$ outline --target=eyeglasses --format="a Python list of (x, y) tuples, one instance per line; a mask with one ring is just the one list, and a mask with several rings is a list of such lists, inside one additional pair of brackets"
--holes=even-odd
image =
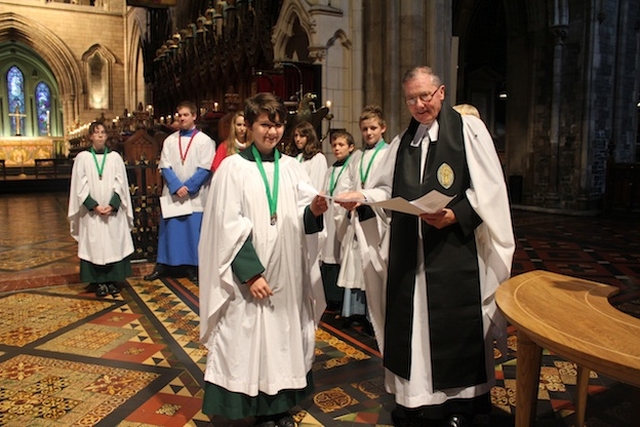
[(414, 106), (417, 104), (417, 100), (420, 99), (422, 102), (427, 103), (431, 101), (436, 93), (440, 90), (441, 86), (437, 87), (432, 93), (423, 93), (413, 97), (407, 98), (406, 97), (405, 101), (408, 106)]
[(258, 125), (267, 131), (271, 129), (272, 128), (276, 128), (274, 129), (278, 130), (284, 127), (284, 123), (278, 123), (265, 122), (261, 123), (258, 123)]

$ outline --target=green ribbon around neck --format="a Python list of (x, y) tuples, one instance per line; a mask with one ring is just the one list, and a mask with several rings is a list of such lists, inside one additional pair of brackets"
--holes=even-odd
[(99, 175), (99, 179), (102, 179), (103, 172), (105, 164), (108, 151), (108, 148), (105, 146), (101, 165), (99, 165), (94, 147), (93, 146), (89, 149), (92, 155)]
[(351, 156), (347, 157), (338, 174), (337, 178), (335, 177), (334, 176), (336, 168), (334, 166), (331, 173), (329, 189), (330, 193), (330, 197), (331, 195), (332, 197), (338, 182), (340, 178), (340, 177), (344, 171), (344, 170), (347, 165), (350, 158), (350, 157)]
[(363, 171), (364, 156), (366, 152), (364, 150), (360, 160), (359, 171), (362, 185), (363, 189), (368, 178), (374, 160), (376, 156), (385, 143), (385, 142), (381, 140), (378, 143), (372, 156), (367, 165), (366, 172)]
[(263, 180), (269, 205), (271, 221), (271, 225), (275, 225), (277, 218), (276, 210), (277, 211), (278, 190), (279, 176), (279, 166), (280, 152), (276, 149), (274, 152), (274, 169), (273, 190), (270, 189), (268, 181), (262, 162), (261, 156), (254, 143), (252, 146), (252, 153)]

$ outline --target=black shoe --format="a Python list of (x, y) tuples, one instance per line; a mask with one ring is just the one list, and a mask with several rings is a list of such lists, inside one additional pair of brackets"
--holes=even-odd
[(102, 298), (100, 297), (105, 297), (108, 293), (108, 287), (106, 284), (102, 283), (99, 283), (95, 292), (96, 296)]
[(198, 283), (198, 275), (195, 269), (191, 268), (187, 268), (189, 269), (186, 269), (186, 277), (192, 282), (196, 284)]
[(158, 270), (154, 270), (153, 272), (145, 276), (144, 275), (144, 280), (149, 281), (153, 281), (161, 278), (165, 275)]
[(449, 418), (447, 422), (445, 424), (446, 427), (471, 427), (471, 423), (464, 415), (460, 414), (452, 414)]
[(279, 427), (296, 427), (297, 425), (295, 421), (291, 415), (286, 415), (277, 421), (276, 426)]
[(108, 283), (107, 285), (109, 294), (114, 295), (116, 295), (120, 293), (120, 291), (117, 286), (113, 283)]
[(394, 409), (391, 414), (392, 418), (393, 425), (396, 427), (422, 427), (423, 425), (422, 420), (417, 417), (408, 417), (399, 410), (398, 409)]

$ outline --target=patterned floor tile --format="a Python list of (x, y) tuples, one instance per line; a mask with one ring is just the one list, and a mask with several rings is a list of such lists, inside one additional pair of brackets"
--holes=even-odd
[(111, 302), (82, 299), (70, 299), (58, 296), (42, 295), (34, 293), (19, 293), (8, 295), (1, 299), (0, 310), (0, 344), (22, 347), (71, 324), (113, 306)]
[[(134, 427), (174, 425), (251, 427), (252, 419), (229, 421), (207, 416), (200, 411), (203, 394), (203, 371), (207, 353), (198, 338), (198, 286), (185, 278), (147, 281), (133, 276), (120, 295), (99, 300), (81, 284), (51, 287), (43, 290), (0, 295), (0, 425), (69, 426), (73, 424)], [(614, 285), (621, 291), (610, 300), (620, 309), (640, 317), (640, 220), (599, 217), (574, 217), (519, 211), (513, 212), (517, 241), (513, 274), (541, 268)], [(293, 411), (299, 426), (390, 427), (393, 398), (384, 390), (382, 362), (374, 340), (357, 327), (346, 327), (335, 313), (326, 313), (317, 335), (316, 361), (313, 367), (315, 392)], [(43, 262), (77, 270), (78, 261), (65, 217), (66, 194), (34, 199), (23, 197), (11, 200), (12, 215), (5, 219), (0, 212), (0, 280), (11, 280), (15, 274), (36, 273)], [(540, 380), (536, 425), (542, 427), (568, 427), (574, 423), (576, 365), (544, 350)], [(640, 416), (640, 390), (591, 373), (586, 419), (589, 427), (635, 427)], [(490, 393), (494, 409), (487, 421), (491, 427), (513, 427), (516, 399), (517, 331), (509, 327), (508, 351), (496, 365), (496, 385)], [(39, 256), (28, 259), (23, 250), (67, 253), (61, 260)], [(46, 227), (28, 216), (33, 211), (53, 219)], [(5, 260), (23, 271), (2, 270), (3, 254), (9, 253)], [(8, 201), (0, 196), (0, 207)]]
[(0, 363), (0, 423), (4, 425), (46, 425), (55, 426), (92, 425), (106, 418), (154, 381), (160, 377), (158, 373), (85, 363), (28, 355), (18, 355)]
[[(125, 360), (122, 358), (116, 358), (116, 349), (120, 349), (124, 345), (132, 338), (137, 335), (136, 331), (119, 327), (106, 326), (88, 323), (79, 326), (68, 332), (50, 340), (48, 342), (37, 347), (38, 349), (86, 356), (100, 358), (108, 354), (112, 357), (118, 360)], [(136, 343), (130, 343), (136, 345)]]
[(146, 425), (168, 427), (182, 427), (186, 425), (199, 410), (202, 404), (201, 399), (197, 399), (173, 394), (157, 393), (131, 414), (125, 420), (132, 422), (144, 422)]

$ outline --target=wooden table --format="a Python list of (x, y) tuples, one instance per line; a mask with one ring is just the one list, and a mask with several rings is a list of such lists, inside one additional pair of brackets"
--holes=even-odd
[(513, 277), (500, 286), (496, 294), (497, 305), (508, 321), (517, 328), (518, 341), (516, 377), (516, 427), (534, 426), (542, 351), (543, 347), (578, 365), (576, 416), (576, 427), (583, 427), (584, 423), (589, 375), (591, 370), (625, 383), (640, 387), (640, 320), (616, 309), (608, 303), (608, 298), (619, 291), (616, 287), (545, 271), (533, 271)]

